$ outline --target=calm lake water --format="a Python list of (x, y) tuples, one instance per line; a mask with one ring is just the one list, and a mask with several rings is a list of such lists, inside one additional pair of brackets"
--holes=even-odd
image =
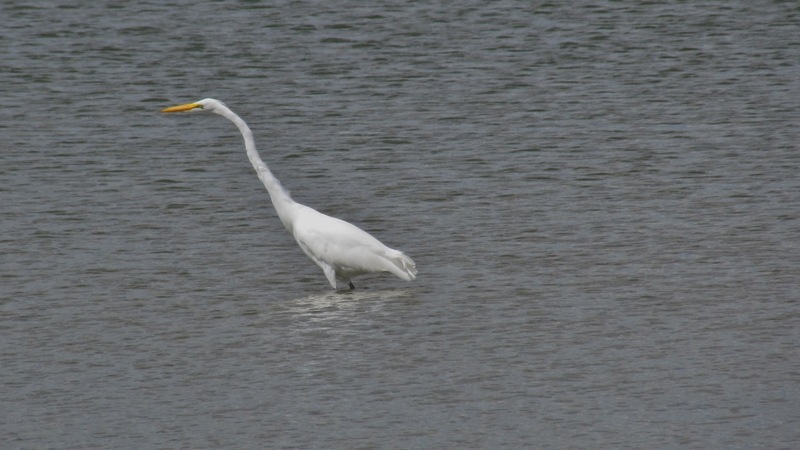
[[(78, 0), (59, 2), (3, 2), (0, 41), (0, 134), (0, 437), (3, 449), (207, 448), (797, 448), (800, 431), (800, 5), (775, 1), (646, 2), (359, 2), (176, 1), (111, 3)], [(357, 277), (355, 292), (337, 293), (282, 227), (245, 154), (235, 126), (215, 114), (162, 115), (159, 109), (207, 97), (219, 98), (249, 122), (264, 159), (299, 201), (357, 224), (416, 260), (420, 277), (410, 284), (386, 274)]]

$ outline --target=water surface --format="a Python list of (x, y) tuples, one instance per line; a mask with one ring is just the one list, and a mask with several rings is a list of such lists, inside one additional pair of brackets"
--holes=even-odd
[[(655, 2), (483, 2), (394, 4), (390, 2), (165, 2), (154, 4), (73, 1), (49, 5), (3, 4), (0, 134), (0, 341), (0, 434), (8, 448), (789, 448), (800, 442), (800, 269), (799, 106), (800, 8), (790, 2), (710, 2), (672, 5)], [(217, 115), (160, 115), (160, 108), (206, 97), (220, 98), (249, 122), (265, 161), (299, 201), (357, 224), (416, 259), (420, 277), (410, 284), (384, 274), (360, 277), (355, 292), (336, 293), (284, 230), (250, 165), (235, 127)]]

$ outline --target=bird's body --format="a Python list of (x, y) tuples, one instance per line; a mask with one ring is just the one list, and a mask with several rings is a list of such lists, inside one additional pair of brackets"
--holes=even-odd
[(251, 131), (245, 122), (222, 103), (213, 99), (205, 99), (197, 102), (168, 108), (162, 112), (174, 112), (194, 110), (204, 110), (214, 112), (231, 120), (239, 129), (243, 136), (248, 157), (269, 194), (276, 211), (285, 228), (291, 233), (305, 254), (321, 268), (334, 289), (354, 288), (351, 278), (361, 274), (377, 272), (389, 272), (405, 280), (414, 280), (417, 272), (413, 260), (400, 251), (388, 247), (368, 233), (345, 221), (324, 214), (294, 201), (288, 192), (274, 176), (257, 152)]

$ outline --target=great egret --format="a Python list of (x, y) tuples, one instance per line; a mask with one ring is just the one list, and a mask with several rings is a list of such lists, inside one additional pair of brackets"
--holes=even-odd
[(285, 228), (292, 234), (303, 251), (310, 258), (322, 269), (331, 285), (335, 289), (355, 288), (350, 278), (361, 274), (377, 272), (389, 272), (404, 280), (415, 280), (417, 271), (413, 260), (400, 251), (388, 247), (366, 232), (347, 222), (321, 213), (307, 206), (295, 202), (262, 160), (257, 152), (252, 133), (245, 121), (218, 100), (212, 99), (204, 99), (196, 102), (167, 108), (161, 111), (167, 113), (197, 110), (209, 111), (221, 115), (234, 123), (243, 136), (248, 157), (269, 194), (276, 211)]

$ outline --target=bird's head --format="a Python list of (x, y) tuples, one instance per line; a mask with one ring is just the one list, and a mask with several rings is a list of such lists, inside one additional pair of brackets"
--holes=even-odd
[(192, 111), (200, 110), (221, 113), (222, 109), (226, 109), (223, 103), (215, 99), (207, 98), (193, 103), (191, 103), (175, 106), (164, 109), (160, 112), (166, 113)]

